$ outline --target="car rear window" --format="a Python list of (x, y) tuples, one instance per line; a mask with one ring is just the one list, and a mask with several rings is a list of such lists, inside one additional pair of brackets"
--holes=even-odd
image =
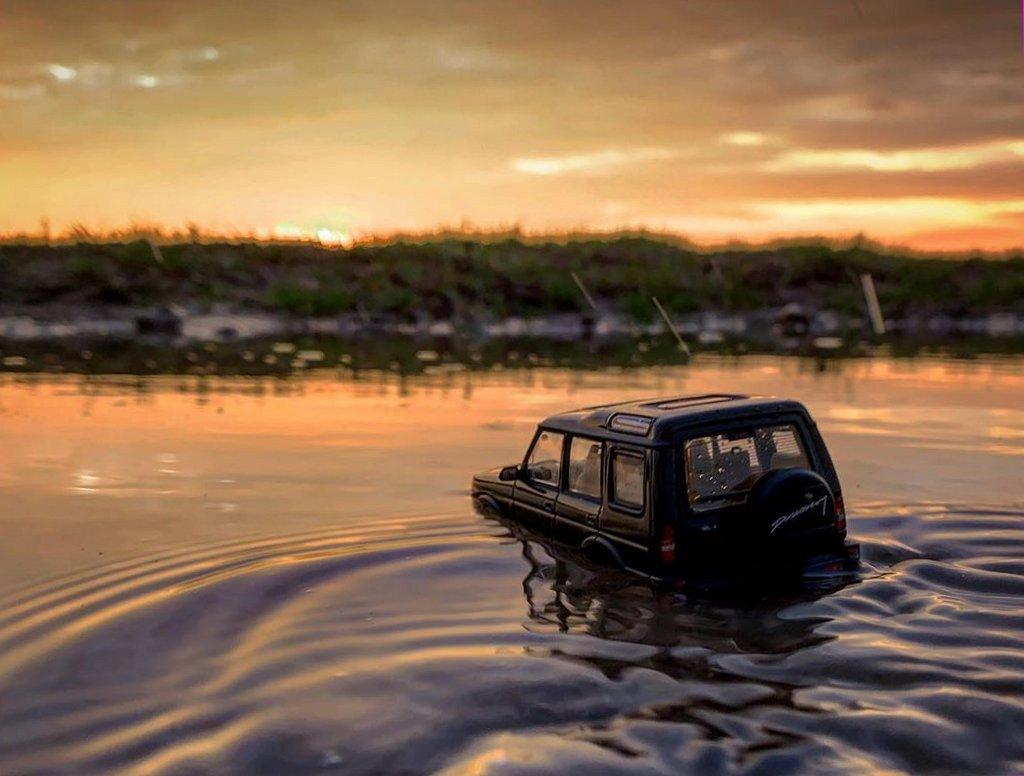
[(753, 485), (760, 476), (769, 471), (788, 468), (808, 468), (808, 460), (804, 446), (796, 427), (791, 424), (778, 424), (745, 429), (691, 439), (685, 443), (685, 479), (688, 500), (695, 513), (742, 502)]

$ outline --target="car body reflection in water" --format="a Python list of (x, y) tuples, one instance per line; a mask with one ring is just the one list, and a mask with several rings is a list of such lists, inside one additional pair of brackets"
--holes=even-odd
[[(664, 649), (648, 666), (678, 678), (688, 672), (685, 660), (678, 671), (670, 667), (672, 648), (697, 648), (717, 652), (784, 654), (820, 644), (831, 637), (816, 634), (814, 629), (824, 621), (822, 617), (782, 617), (779, 613), (796, 604), (814, 600), (858, 581), (857, 575), (850, 572), (766, 579), (721, 578), (710, 584), (682, 591), (670, 585), (651, 581), (630, 572), (596, 564), (582, 552), (499, 516), (485, 515), (499, 523), (520, 546), (528, 571), (521, 584), (531, 628), (539, 632), (578, 633), (601, 639), (647, 645)], [(604, 659), (596, 663), (607, 676), (614, 672)]]

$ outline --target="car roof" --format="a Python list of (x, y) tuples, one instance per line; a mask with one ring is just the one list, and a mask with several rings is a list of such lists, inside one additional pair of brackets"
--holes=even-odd
[(728, 422), (739, 419), (794, 412), (809, 417), (803, 405), (796, 401), (772, 397), (731, 394), (700, 394), (687, 396), (676, 396), (635, 400), (594, 406), (561, 413), (546, 418), (540, 425), (544, 428), (575, 434), (611, 439), (643, 445), (662, 443), (673, 440), (681, 431), (700, 425)]

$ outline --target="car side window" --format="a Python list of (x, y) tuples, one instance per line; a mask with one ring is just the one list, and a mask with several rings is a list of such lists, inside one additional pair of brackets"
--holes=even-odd
[(612, 456), (610, 497), (613, 502), (629, 509), (639, 510), (643, 509), (645, 502), (644, 459), (641, 455), (616, 451)]
[(562, 453), (564, 434), (548, 431), (542, 431), (536, 439), (527, 462), (527, 475), (530, 480), (556, 487), (559, 485)]
[(603, 466), (603, 447), (601, 442), (581, 437), (575, 437), (571, 439), (568, 467), (568, 490), (577, 494), (600, 500), (601, 496), (601, 481)]

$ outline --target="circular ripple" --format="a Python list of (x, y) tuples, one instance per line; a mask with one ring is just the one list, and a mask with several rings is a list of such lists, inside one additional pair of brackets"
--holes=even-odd
[(211, 547), (198, 547), (98, 568), (23, 592), (0, 606), (0, 762), (4, 773), (216, 772), (473, 773), (565, 770), (663, 772), (930, 770), (1011, 771), (1024, 760), (1024, 613), (1024, 514), (1012, 511), (876, 505), (850, 525), (864, 546), (864, 572), (826, 595), (820, 587), (726, 600), (691, 600), (594, 567), (566, 550), (499, 524), (466, 515), (374, 520), (356, 527)]

